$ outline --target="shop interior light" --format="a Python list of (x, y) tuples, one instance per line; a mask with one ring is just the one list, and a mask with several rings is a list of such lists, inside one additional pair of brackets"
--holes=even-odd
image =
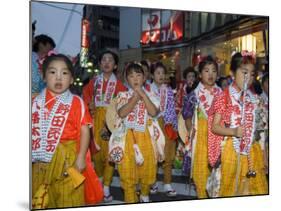
[(250, 52), (254, 52), (252, 51), (256, 52), (256, 37), (250, 34), (250, 35), (243, 36), (241, 39), (242, 39), (242, 50), (246, 50)]
[(98, 69), (94, 69), (94, 72), (97, 73), (100, 71)]
[(81, 82), (78, 83), (79, 86), (83, 86), (83, 83)]
[(75, 87), (77, 84), (77, 82), (74, 82)]
[(87, 70), (88, 73), (91, 73), (92, 71), (91, 67), (90, 69), (89, 67)]
[(80, 81), (80, 78), (76, 78), (76, 81)]

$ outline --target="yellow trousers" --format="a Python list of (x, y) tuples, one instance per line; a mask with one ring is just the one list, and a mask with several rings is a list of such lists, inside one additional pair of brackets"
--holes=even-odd
[(196, 186), (196, 189), (198, 198), (206, 198), (208, 197), (206, 189), (207, 180), (209, 175), (210, 175), (210, 170), (208, 166), (208, 145), (207, 141), (208, 135), (208, 124), (207, 120), (202, 118), (198, 118), (197, 136), (197, 140), (194, 153), (194, 157), (192, 175), (193, 180)]
[(164, 179), (163, 183), (166, 184), (170, 184), (172, 180), (172, 167), (175, 156), (176, 146), (176, 140), (170, 140), (167, 135), (164, 128), (164, 121), (163, 117), (160, 117), (158, 120), (160, 126), (162, 130), (165, 137), (165, 146), (164, 151), (165, 159), (162, 165), (164, 172)]
[[(119, 165), (118, 164), (118, 169), (120, 177), (121, 186), (124, 190), (124, 201), (128, 203), (134, 203), (138, 201), (136, 193), (136, 185), (141, 183), (141, 195), (145, 196), (149, 195), (150, 186), (155, 183), (156, 179), (156, 165), (157, 165), (153, 148), (150, 135), (148, 129), (144, 132), (139, 132), (128, 130), (126, 137), (125, 150), (123, 159)], [(144, 163), (140, 166), (136, 165), (134, 151), (133, 147), (134, 141), (135, 140), (142, 154), (144, 159)]]
[(238, 169), (239, 173), (238, 182), (238, 191), (236, 194), (236, 184), (237, 162), (237, 154), (233, 147), (233, 143), (230, 137), (226, 142), (223, 148), (221, 159), (222, 159), (221, 173), (222, 177), (221, 180), (220, 195), (221, 197), (243, 195), (251, 195), (268, 194), (268, 185), (265, 173), (264, 168), (263, 154), (259, 144), (254, 142), (250, 151), (250, 157), (252, 161), (253, 165), (253, 169), (256, 173), (256, 177), (247, 178), (246, 175), (248, 171), (248, 163), (247, 156), (243, 155), (240, 155), (240, 165)]
[(50, 163), (36, 162), (32, 164), (32, 197), (33, 197), (41, 184), (49, 184), (48, 192), (49, 198), (48, 208), (57, 208), (70, 207), (81, 206), (85, 205), (84, 196), (84, 184), (82, 184), (76, 188), (74, 188), (72, 180), (70, 176), (64, 176), (64, 173), (68, 167), (74, 166), (76, 159), (77, 150), (75, 141), (70, 141), (63, 143), (59, 143), (54, 154), (52, 159)]
[(114, 170), (114, 165), (108, 161), (108, 147), (109, 141), (103, 140), (100, 135), (101, 131), (105, 124), (106, 107), (97, 107), (94, 114), (94, 140), (100, 147), (102, 149), (93, 156), (94, 165), (96, 172), (99, 177), (103, 177), (103, 184), (107, 186), (111, 184), (113, 176)]

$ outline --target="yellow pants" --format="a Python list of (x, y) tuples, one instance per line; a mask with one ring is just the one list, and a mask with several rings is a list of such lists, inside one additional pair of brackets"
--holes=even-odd
[(263, 154), (259, 144), (258, 143), (254, 143), (251, 148), (250, 152), (250, 156), (253, 164), (253, 169), (256, 173), (256, 177), (247, 178), (246, 175), (248, 171), (248, 165), (247, 156), (243, 155), (240, 155), (240, 166), (238, 170), (239, 171), (238, 184), (238, 194), (235, 189), (236, 184), (237, 162), (237, 154), (233, 147), (233, 143), (230, 137), (226, 142), (223, 148), (222, 155), (221, 159), (222, 159), (221, 173), (222, 177), (221, 179), (220, 196), (223, 197), (227, 196), (248, 195), (268, 194), (268, 185), (265, 173), (264, 168)]
[(162, 130), (165, 137), (165, 146), (164, 151), (165, 159), (162, 165), (164, 172), (164, 184), (170, 184), (172, 180), (172, 167), (175, 156), (176, 146), (176, 140), (170, 140), (167, 135), (164, 129), (164, 121), (163, 117), (160, 117), (158, 120), (160, 126)]
[(108, 161), (108, 150), (109, 146), (108, 145), (109, 141), (103, 140), (100, 135), (101, 131), (105, 124), (106, 107), (97, 107), (94, 114), (94, 137), (95, 141), (101, 148), (101, 150), (94, 155), (93, 158), (94, 163), (94, 167), (98, 176), (103, 178), (103, 184), (107, 186), (111, 184), (113, 176), (114, 170), (114, 165)]
[(83, 184), (74, 189), (72, 180), (70, 176), (65, 176), (62, 174), (66, 171), (67, 167), (71, 167), (75, 164), (77, 151), (75, 141), (69, 141), (64, 143), (59, 143), (54, 154), (52, 159), (50, 163), (36, 162), (32, 164), (32, 197), (33, 197), (41, 184), (49, 184), (48, 194), (49, 198), (48, 208), (55, 208), (70, 207), (81, 206), (85, 205), (84, 196), (84, 186)]
[[(149, 195), (150, 186), (155, 183), (156, 179), (156, 166), (157, 164), (155, 159), (154, 152), (150, 136), (148, 129), (144, 132), (139, 132), (128, 130), (126, 137), (125, 150), (123, 159), (118, 166), (118, 170), (119, 172), (121, 185), (124, 190), (124, 201), (128, 203), (133, 203), (138, 201), (136, 193), (136, 186), (139, 182), (141, 185), (141, 195), (145, 196)], [(139, 147), (144, 159), (144, 163), (140, 166), (136, 166), (135, 157), (133, 146), (134, 142), (134, 137)]]
[(206, 198), (208, 197), (206, 189), (206, 185), (208, 177), (210, 174), (210, 170), (208, 166), (208, 145), (207, 140), (208, 136), (207, 132), (208, 130), (208, 124), (207, 120), (202, 118), (198, 118), (197, 136), (197, 140), (195, 148), (193, 165), (192, 176), (194, 182), (196, 186), (196, 189), (198, 198)]

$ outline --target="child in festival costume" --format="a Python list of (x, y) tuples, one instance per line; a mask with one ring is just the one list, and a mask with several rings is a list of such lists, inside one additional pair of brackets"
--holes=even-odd
[(117, 69), (118, 61), (118, 57), (113, 51), (107, 50), (101, 53), (99, 57), (100, 66), (102, 73), (92, 80), (84, 87), (83, 92), (83, 96), (85, 103), (89, 105), (91, 112), (94, 117), (94, 140), (96, 144), (101, 148), (97, 153), (93, 155), (93, 159), (97, 173), (99, 177), (103, 177), (104, 191), (104, 201), (109, 202), (113, 200), (113, 197), (111, 196), (109, 187), (112, 181), (114, 170), (114, 164), (108, 161), (108, 150), (109, 132), (106, 125), (105, 121), (106, 109), (110, 103), (112, 99), (114, 99), (120, 91), (124, 91), (127, 89), (123, 86), (122, 82), (117, 79), (113, 71)]
[[(151, 85), (151, 91), (155, 93), (160, 99), (160, 111), (161, 113), (157, 116), (159, 124), (165, 136), (165, 150), (164, 148), (165, 159), (162, 165), (164, 172), (164, 190), (168, 197), (173, 197), (177, 195), (176, 191), (172, 188), (171, 184), (172, 176), (172, 166), (175, 156), (176, 145), (177, 133), (177, 116), (175, 110), (175, 104), (174, 100), (173, 91), (171, 88), (164, 84), (165, 80), (166, 67), (160, 62), (156, 62), (152, 67), (152, 71), (151, 71), (153, 79), (153, 83)], [(157, 182), (151, 188), (150, 193), (156, 193), (158, 189)]]
[(185, 97), (184, 101), (184, 105), (182, 111), (183, 118), (185, 119), (187, 129), (190, 136), (190, 141), (192, 153), (192, 169), (191, 176), (196, 186), (197, 194), (198, 198), (207, 198), (206, 185), (207, 181), (210, 171), (208, 164), (208, 152), (207, 154), (208, 146), (208, 112), (211, 106), (213, 100), (217, 94), (221, 91), (219, 87), (217, 87), (215, 83), (217, 76), (218, 66), (214, 59), (210, 55), (202, 60), (199, 64), (199, 70), (201, 82), (198, 85), (195, 90)]
[(178, 115), (181, 111), (183, 106), (184, 99), (183, 101), (184, 97), (185, 96), (187, 95), (196, 88), (198, 84), (197, 72), (195, 71), (193, 67), (188, 67), (184, 70), (183, 75), (184, 80), (177, 84), (177, 92), (175, 97), (176, 103), (176, 112)]
[(65, 55), (60, 54), (47, 57), (43, 64), (43, 77), (47, 87), (33, 100), (32, 107), (32, 208), (54, 208), (80, 206), (85, 205), (84, 192), (84, 183), (85, 177), (81, 174), (86, 167), (92, 163), (86, 163), (86, 153), (88, 149), (90, 129), (92, 125), (92, 119), (82, 99), (69, 91), (69, 87), (73, 80), (73, 67), (71, 62)]
[(157, 159), (163, 160), (165, 140), (157, 121), (151, 118), (154, 117), (159, 113), (159, 101), (158, 97), (147, 91), (143, 86), (144, 82), (144, 73), (140, 64), (132, 63), (126, 67), (126, 78), (130, 87), (129, 91), (125, 92), (120, 92), (117, 98), (117, 110), (118, 118), (115, 125), (115, 129), (112, 133), (109, 146), (109, 153), (110, 159), (118, 164), (118, 169), (121, 181), (121, 185), (124, 190), (124, 200), (128, 203), (133, 203), (138, 201), (136, 191), (136, 187), (139, 183), (141, 189), (140, 202), (149, 202), (149, 194), (150, 186), (156, 181), (156, 173)]
[(221, 183), (219, 196), (223, 197), (227, 196), (268, 194), (268, 187), (264, 169), (263, 155), (259, 143), (255, 140), (254, 135), (256, 128), (256, 120), (258, 100), (257, 96), (249, 89), (254, 79), (254, 59), (252, 55), (237, 53), (232, 57), (231, 64), (231, 69), (234, 76), (234, 82), (215, 99), (209, 113), (209, 124), (210, 128), (209, 137), (209, 160), (211, 167), (221, 160)]

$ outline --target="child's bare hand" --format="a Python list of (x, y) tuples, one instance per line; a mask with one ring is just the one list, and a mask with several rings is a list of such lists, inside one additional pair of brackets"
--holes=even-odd
[(144, 90), (140, 87), (136, 87), (135, 89), (135, 93), (136, 91), (140, 97), (143, 98), (144, 98), (145, 94)]
[(90, 114), (93, 116), (94, 114), (94, 108), (95, 110), (94, 102), (91, 102), (88, 107), (89, 109)]
[(243, 127), (237, 127), (233, 129), (235, 130), (234, 135), (235, 136), (239, 138), (241, 138), (243, 135)]
[(85, 156), (78, 155), (76, 160), (75, 165), (76, 169), (81, 173), (86, 167), (86, 165)]

